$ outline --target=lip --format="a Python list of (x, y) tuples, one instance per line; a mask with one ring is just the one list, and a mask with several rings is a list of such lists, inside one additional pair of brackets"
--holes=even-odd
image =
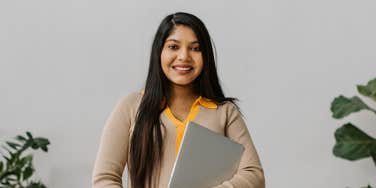
[(181, 75), (189, 74), (193, 69), (193, 67), (189, 65), (177, 64), (178, 65), (173, 65), (172, 68), (174, 71)]
[(183, 68), (192, 68), (193, 70), (193, 66), (185, 64), (175, 64), (177, 65), (172, 65), (172, 68), (178, 67)]

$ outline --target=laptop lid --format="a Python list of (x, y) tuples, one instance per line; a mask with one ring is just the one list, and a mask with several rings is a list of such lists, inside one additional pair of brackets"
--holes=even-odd
[(178, 152), (178, 155), (173, 168), (169, 183), (169, 188), (206, 188), (215, 186), (220, 184), (224, 181), (231, 179), (236, 172), (244, 149), (242, 145), (235, 142), (224, 136), (214, 132), (200, 125), (193, 122), (188, 122), (182, 139), (182, 143)]

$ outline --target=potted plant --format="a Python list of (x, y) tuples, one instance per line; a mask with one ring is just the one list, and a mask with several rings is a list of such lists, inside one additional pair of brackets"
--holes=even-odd
[[(352, 161), (371, 157), (373, 161), (376, 165), (376, 139), (370, 136), (353, 124), (349, 122), (343, 125), (335, 131), (335, 138), (336, 142), (333, 150), (333, 154), (338, 157)], [(345, 117), (353, 113), (358, 112), (362, 110), (366, 110), (371, 112), (376, 115), (376, 110), (372, 108), (362, 101), (358, 96), (354, 96), (350, 98), (341, 95), (336, 97), (331, 104), (332, 117), (336, 119), (340, 119)], [(367, 83), (367, 85), (357, 85), (357, 89), (360, 94), (373, 100), (376, 101), (376, 78)], [(366, 188), (372, 188), (369, 184)]]
[(33, 158), (32, 154), (24, 154), (25, 151), (29, 149), (37, 150), (40, 149), (45, 152), (49, 151), (48, 150), (49, 140), (45, 138), (39, 137), (34, 138), (30, 132), (26, 132), (25, 136), (18, 135), (15, 139), (15, 141), (6, 141), (4, 146), (2, 146), (6, 154), (2, 153), (3, 159), (0, 159), (0, 188), (47, 188), (42, 182), (30, 180), (30, 176), (31, 177), (35, 170), (32, 163)]

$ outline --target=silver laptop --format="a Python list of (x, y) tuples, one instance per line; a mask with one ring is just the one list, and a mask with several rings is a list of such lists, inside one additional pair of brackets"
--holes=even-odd
[(236, 172), (244, 149), (242, 145), (235, 142), (200, 125), (193, 122), (189, 122), (186, 127), (182, 140), (183, 140), (176, 160), (171, 175), (169, 183), (169, 188), (206, 188), (218, 185), (227, 180), (231, 179)]

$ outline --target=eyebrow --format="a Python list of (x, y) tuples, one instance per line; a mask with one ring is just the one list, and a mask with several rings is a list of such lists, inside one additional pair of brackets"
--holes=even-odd
[[(171, 41), (173, 41), (177, 43), (180, 43), (180, 41), (175, 39), (169, 39), (167, 40), (166, 41), (166, 42)], [(199, 45), (199, 41), (194, 41), (190, 43), (193, 44), (198, 43)]]

